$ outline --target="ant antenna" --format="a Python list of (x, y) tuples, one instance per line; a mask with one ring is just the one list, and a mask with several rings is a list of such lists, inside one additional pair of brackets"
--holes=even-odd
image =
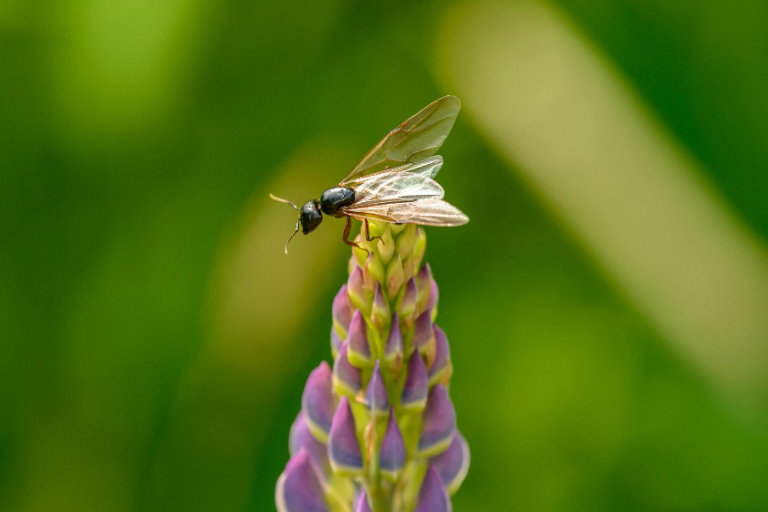
[(288, 252), (288, 245), (292, 239), (297, 233), (299, 230), (300, 225), (300, 221), (298, 219), (296, 225), (296, 226), (294, 231), (289, 238), (285, 245), (285, 253), (287, 256)]
[(270, 193), (269, 195), (271, 199), (275, 200), (276, 201), (288, 204), (298, 211), (300, 211), (300, 209), (294, 205), (291, 201), (277, 197)]
[[(296, 235), (299, 230), (300, 226), (300, 219), (298, 219), (296, 225), (294, 232), (291, 235), (285, 245), (285, 254), (288, 255), (288, 246), (293, 237)], [(302, 211), (291, 202), (291, 201), (277, 197), (270, 193), (270, 198), (276, 201), (288, 204), (298, 211)]]

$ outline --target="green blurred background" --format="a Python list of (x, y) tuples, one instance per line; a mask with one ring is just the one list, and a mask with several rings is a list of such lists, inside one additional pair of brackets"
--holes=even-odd
[(286, 258), (281, 249), (296, 220), (292, 210), (267, 200), (268, 191), (302, 202), (337, 182), (378, 138), (434, 99), (449, 93), (463, 98), (463, 111), (441, 152), (446, 162), (439, 177), (449, 199), (472, 218), (465, 228), (428, 229), (428, 256), (441, 291), (439, 323), (449, 336), (455, 373), (450, 391), (473, 456), (469, 476), (453, 500), (456, 511), (724, 511), (768, 510), (768, 29), (768, 4), (761, 0), (724, 2), (623, 0), (366, 2), (354, 0), (289, 2), (185, 0), (0, 1), (0, 511), (264, 511), (273, 509), (274, 484), (288, 458), (287, 438), (308, 372), (329, 355), (330, 301), (346, 277), (347, 250), (340, 240), (343, 222), (327, 220), (313, 236), (296, 238)]

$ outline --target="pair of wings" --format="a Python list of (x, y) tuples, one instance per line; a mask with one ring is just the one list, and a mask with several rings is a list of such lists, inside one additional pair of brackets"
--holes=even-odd
[(434, 179), (443, 164), (442, 156), (435, 156), (452, 128), (460, 108), (460, 100), (454, 96), (445, 96), (430, 104), (389, 133), (365, 155), (339, 185), (355, 190), (355, 201), (350, 205), (340, 209), (341, 213), (360, 219), (371, 219), (394, 223), (409, 223), (436, 226), (454, 226), (467, 223), (470, 219), (457, 208), (443, 200), (444, 190)]

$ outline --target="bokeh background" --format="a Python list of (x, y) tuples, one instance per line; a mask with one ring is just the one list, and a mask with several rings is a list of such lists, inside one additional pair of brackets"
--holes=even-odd
[(308, 372), (329, 355), (330, 301), (346, 277), (347, 248), (339, 240), (344, 223), (328, 219), (313, 236), (296, 238), (287, 258), (281, 249), (296, 220), (293, 210), (268, 200), (268, 191), (303, 202), (335, 183), (387, 131), (444, 93), (459, 95), (463, 110), (442, 152), (446, 162), (439, 177), (449, 199), (472, 218), (467, 227), (428, 230), (427, 258), (441, 287), (440, 322), (450, 340), (455, 371), (451, 390), (461, 428), (472, 448), (472, 467), (453, 503), (456, 511), (768, 511), (768, 15), (763, 0), (722, 2), (635, 0), (286, 1), (194, 0), (3, 0), (0, 4), (0, 511), (272, 511), (274, 483), (288, 458), (287, 437)]

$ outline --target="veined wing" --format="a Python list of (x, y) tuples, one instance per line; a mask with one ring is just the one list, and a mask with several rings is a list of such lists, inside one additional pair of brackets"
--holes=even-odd
[(372, 180), (376, 180), (382, 175), (396, 173), (407, 172), (421, 175), (428, 178), (434, 179), (440, 170), (443, 164), (442, 156), (437, 155), (417, 163), (410, 163), (358, 177), (347, 181), (345, 185), (354, 189), (358, 188), (363, 184)]
[(384, 204), (373, 205), (356, 210), (346, 212), (351, 216), (361, 220), (366, 219), (382, 220), (386, 222), (403, 224), (407, 223), (443, 227), (456, 226), (466, 224), (469, 220), (467, 216), (457, 208), (442, 199), (434, 198), (429, 198), (404, 203)]
[(352, 204), (344, 208), (344, 212), (352, 212), (375, 205), (400, 203), (416, 201), (422, 199), (434, 198), (439, 199), (445, 194), (443, 188), (426, 173), (397, 171), (378, 172), (366, 178), (358, 185), (353, 188), (355, 192), (355, 199)]
[(370, 150), (341, 182), (339, 186), (344, 186), (352, 179), (406, 163), (412, 163), (419, 162), (435, 155), (452, 128), (461, 106), (459, 98), (453, 96), (446, 96), (433, 102), (390, 132), (375, 146)]

